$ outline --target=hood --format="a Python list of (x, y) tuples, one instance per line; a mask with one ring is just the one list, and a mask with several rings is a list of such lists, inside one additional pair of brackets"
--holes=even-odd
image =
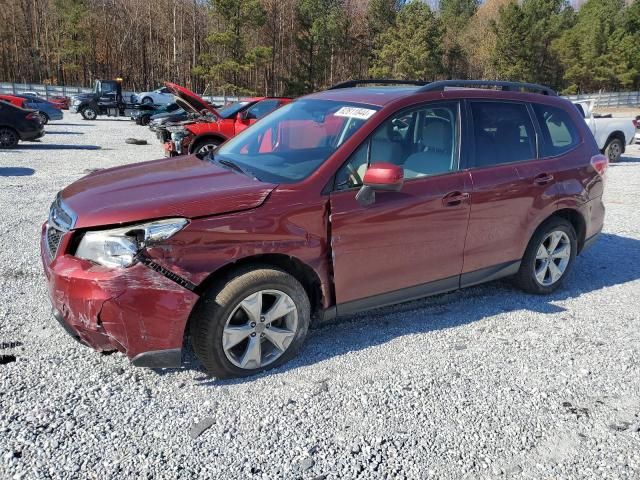
[(219, 113), (201, 97), (187, 89), (171, 82), (166, 82), (165, 85), (173, 94), (176, 98), (176, 102), (184, 109), (189, 109), (198, 114), (202, 114), (203, 110), (207, 111), (213, 114), (220, 119)]
[(151, 161), (103, 170), (93, 173), (73, 183), (61, 192), (61, 198), (77, 217), (75, 228), (82, 228), (129, 223), (169, 217), (183, 217), (190, 218), (227, 213), (255, 208), (262, 204), (276, 185), (258, 181), (241, 174), (199, 159), (195, 155)]

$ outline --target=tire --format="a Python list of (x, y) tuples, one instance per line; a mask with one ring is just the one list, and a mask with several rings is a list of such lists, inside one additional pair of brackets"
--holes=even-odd
[(39, 111), (37, 113), (41, 120), (41, 123), (44, 125), (48, 124), (49, 120), (49, 118), (47, 114), (43, 112)]
[(618, 138), (612, 138), (608, 143), (605, 148), (604, 153), (608, 158), (610, 163), (614, 163), (619, 161), (621, 157), (624, 150), (624, 144), (622, 140)]
[(220, 146), (222, 142), (219, 140), (211, 138), (207, 138), (200, 140), (196, 141), (192, 146), (189, 153), (192, 154), (196, 154), (204, 156), (216, 150)]
[(85, 107), (80, 112), (82, 116), (85, 120), (95, 120), (97, 117), (97, 111), (92, 107)]
[(19, 136), (17, 132), (13, 129), (8, 127), (0, 127), (0, 148), (11, 148), (17, 146), (19, 141)]
[[(307, 335), (310, 319), (310, 302), (302, 285), (291, 275), (275, 267), (257, 265), (239, 270), (219, 286), (208, 289), (195, 307), (190, 319), (190, 330), (193, 348), (206, 370), (219, 379), (249, 376), (278, 366), (290, 360), (298, 351)], [(283, 308), (274, 315), (287, 311), (287, 313), (270, 322), (269, 316), (278, 301)], [(252, 316), (241, 304), (252, 306), (258, 305), (256, 298), (261, 298), (260, 307)], [(271, 340), (280, 341), (280, 349)], [(228, 346), (224, 347), (225, 330)], [(259, 356), (259, 363), (251, 360)], [(277, 329), (279, 335), (271, 337)], [(228, 336), (235, 331), (235, 338)]]
[(150, 120), (150, 115), (144, 115), (140, 117), (140, 125), (145, 126), (149, 124)]
[[(515, 278), (517, 285), (526, 292), (536, 294), (549, 294), (561, 287), (573, 266), (577, 252), (577, 236), (573, 224), (562, 218), (556, 217), (548, 220), (539, 227), (531, 239), (523, 257), (520, 268)], [(554, 248), (555, 255), (549, 253), (549, 249), (556, 237), (559, 241)], [(568, 255), (565, 248), (569, 248)], [(555, 268), (551, 266), (552, 262)]]
[(154, 103), (152, 98), (147, 96), (142, 99), (141, 103), (146, 105)]

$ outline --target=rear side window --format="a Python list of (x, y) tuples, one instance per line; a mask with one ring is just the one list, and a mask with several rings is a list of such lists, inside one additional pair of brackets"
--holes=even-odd
[(542, 156), (546, 157), (559, 155), (572, 149), (581, 142), (577, 129), (568, 113), (562, 109), (546, 105), (535, 104), (533, 108), (539, 124), (543, 139), (541, 151)]
[(527, 109), (526, 105), (518, 103), (476, 101), (471, 103), (471, 108), (474, 128), (475, 150), (475, 167), (485, 167), (527, 160), (536, 159), (536, 150), (535, 131)]

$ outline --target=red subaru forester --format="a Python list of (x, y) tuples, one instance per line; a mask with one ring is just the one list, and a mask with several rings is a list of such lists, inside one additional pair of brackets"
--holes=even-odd
[(558, 289), (570, 270), (577, 254), (591, 245), (603, 226), (603, 176), (608, 164), (575, 107), (544, 86), (506, 82), (446, 81), (410, 86), (360, 86), (368, 81), (354, 81), (301, 98), (273, 112), (204, 158), (195, 155), (129, 165), (93, 173), (59, 192), (42, 231), (42, 259), (55, 316), (72, 336), (100, 351), (117, 349), (131, 358), (134, 365), (152, 367), (179, 367), (184, 336), (189, 331), (193, 348), (207, 370), (217, 377), (243, 376), (279, 365), (291, 358), (302, 345), (311, 321), (400, 302), (510, 276), (527, 292), (542, 294)]

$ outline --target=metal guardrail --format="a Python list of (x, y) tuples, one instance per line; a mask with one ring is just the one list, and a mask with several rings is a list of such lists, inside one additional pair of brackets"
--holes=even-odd
[(6, 94), (10, 95), (19, 94), (26, 92), (35, 92), (42, 97), (47, 98), (58, 95), (70, 96), (82, 93), (88, 93), (92, 91), (92, 88), (87, 88), (68, 86), (57, 86), (38, 84), (22, 84), (16, 83), (0, 82), (0, 94)]
[(595, 108), (609, 107), (613, 108), (622, 107), (640, 107), (640, 91), (635, 91), (633, 92), (601, 92), (588, 94), (570, 95), (564, 97), (572, 101), (593, 100)]
[[(71, 96), (83, 93), (91, 93), (93, 89), (89, 88), (70, 86), (58, 86), (39, 84), (20, 83), (0, 82), (0, 94), (12, 95), (19, 94), (26, 92), (35, 92), (39, 96), (46, 98), (58, 95)], [(220, 104), (222, 105), (240, 100), (247, 97), (216, 95), (203, 96), (205, 100), (215, 104)], [(123, 94), (123, 98), (128, 98), (136, 92), (126, 91)]]

